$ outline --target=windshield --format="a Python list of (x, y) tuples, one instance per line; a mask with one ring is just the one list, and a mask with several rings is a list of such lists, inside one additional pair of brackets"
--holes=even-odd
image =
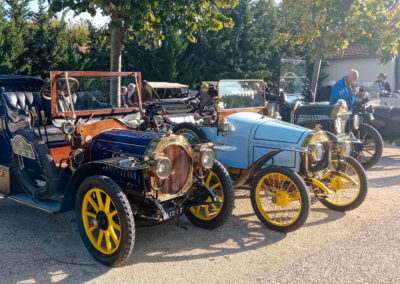
[(99, 114), (115, 112), (119, 113), (128, 112), (131, 108), (138, 107), (139, 101), (138, 90), (141, 86), (139, 73), (125, 73), (97, 72), (59, 72), (59, 75), (53, 77), (53, 86), (56, 85), (56, 90), (52, 92), (52, 97), (56, 102), (56, 112), (59, 114), (64, 113), (75, 112), (76, 115)]
[(379, 100), (380, 98), (380, 90), (377, 82), (376, 81), (374, 82), (363, 82), (360, 84), (362, 92), (358, 95), (358, 97), (363, 96), (370, 101)]
[(261, 80), (224, 80), (219, 82), (218, 87), (218, 92), (221, 99), (220, 108), (223, 109), (252, 108), (259, 107), (265, 107), (265, 83)]
[(306, 80), (306, 60), (285, 59), (281, 59), (281, 66), (280, 75), (279, 88), (283, 90), (287, 95), (297, 95), (301, 94), (305, 86)]

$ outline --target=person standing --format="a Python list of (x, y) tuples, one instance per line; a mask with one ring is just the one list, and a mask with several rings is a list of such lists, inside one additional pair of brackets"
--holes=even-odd
[(350, 112), (352, 112), (354, 104), (357, 100), (356, 95), (359, 91), (358, 81), (359, 77), (359, 73), (356, 69), (352, 69), (348, 71), (347, 75), (340, 80), (335, 83), (331, 90), (330, 105), (335, 105), (339, 99), (343, 99), (345, 101)]
[(380, 73), (377, 78), (378, 78), (377, 83), (380, 91), (385, 93), (390, 92), (391, 92), (391, 88), (389, 82), (387, 82), (387, 78), (388, 76), (384, 73)]

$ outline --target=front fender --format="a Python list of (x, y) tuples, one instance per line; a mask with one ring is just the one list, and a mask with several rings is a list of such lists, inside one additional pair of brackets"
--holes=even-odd
[(137, 172), (149, 167), (147, 163), (134, 159), (130, 159), (126, 157), (115, 157), (110, 159), (100, 160), (94, 161), (86, 163), (79, 167), (77, 169), (70, 178), (65, 190), (60, 212), (65, 212), (74, 209), (75, 203), (75, 197), (80, 185), (84, 180), (90, 176), (98, 174), (106, 174), (111, 178), (115, 178), (113, 175), (112, 177), (113, 169), (116, 175), (118, 171)]

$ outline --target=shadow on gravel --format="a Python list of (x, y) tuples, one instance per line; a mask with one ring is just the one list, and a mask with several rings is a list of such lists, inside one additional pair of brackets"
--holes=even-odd
[[(309, 216), (314, 214), (313, 219), (317, 218), (316, 219), (316, 220), (311, 222), (307, 221), (303, 226), (303, 227), (307, 227), (319, 225), (331, 222), (333, 222), (342, 218), (345, 216), (345, 213), (328, 209), (329, 208), (312, 208)], [(310, 219), (311, 218), (307, 219), (310, 220)]]
[[(109, 268), (99, 264), (92, 258), (84, 246), (79, 235), (73, 212), (56, 215), (50, 215), (35, 209), (18, 204), (9, 200), (0, 198), (0, 241), (1, 263), (0, 279), (13, 283), (19, 282), (40, 283), (79, 283), (93, 280), (109, 271)], [(137, 227), (135, 247), (125, 266), (145, 262), (157, 263), (208, 258), (211, 262), (214, 257), (222, 256), (229, 259), (230, 255), (267, 246), (283, 239), (287, 235), (268, 230), (257, 220), (249, 220), (247, 216), (232, 216), (225, 225), (212, 231), (202, 229), (194, 226), (185, 218), (181, 218), (181, 223), (187, 230), (177, 226), (177, 220), (151, 227)]]
[(370, 178), (368, 179), (369, 185), (375, 187), (379, 187), (382, 189), (386, 188), (384, 187), (389, 187), (399, 185), (400, 183), (400, 176), (396, 175), (394, 176), (384, 177)]

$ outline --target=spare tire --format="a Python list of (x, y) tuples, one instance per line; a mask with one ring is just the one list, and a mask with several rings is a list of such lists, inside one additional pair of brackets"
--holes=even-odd
[(57, 167), (46, 143), (39, 138), (34, 132), (22, 129), (13, 133), (13, 137), (11, 143), (13, 150), (13, 167), (17, 178), (24, 191), (34, 199), (47, 199), (53, 196), (58, 191), (58, 180)]

